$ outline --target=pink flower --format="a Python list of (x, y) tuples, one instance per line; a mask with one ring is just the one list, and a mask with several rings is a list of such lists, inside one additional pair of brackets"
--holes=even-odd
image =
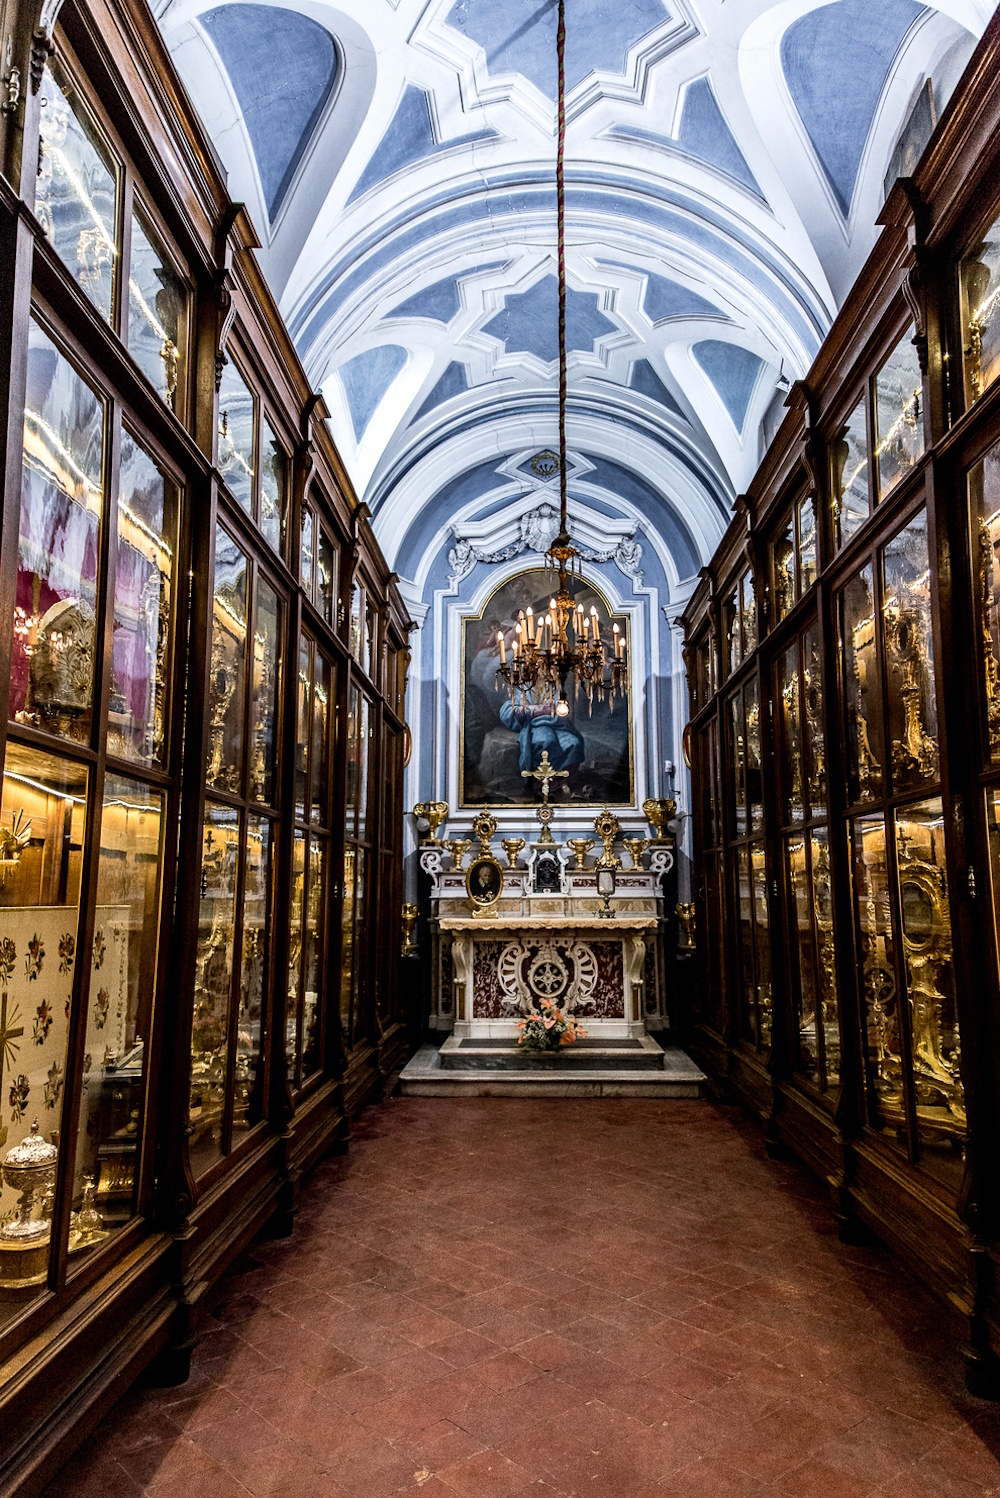
[(544, 1027), (547, 1030), (551, 1029), (554, 1025), (555, 1021), (551, 1018), (546, 1017), (543, 1021)]

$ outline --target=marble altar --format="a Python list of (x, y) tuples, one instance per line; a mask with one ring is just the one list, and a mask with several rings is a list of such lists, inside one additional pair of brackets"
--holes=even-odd
[(640, 1039), (669, 1025), (659, 930), (663, 918), (661, 876), (673, 866), (672, 846), (654, 846), (649, 855), (650, 867), (617, 868), (612, 920), (602, 918), (596, 866), (570, 867), (574, 852), (567, 846), (538, 842), (528, 848), (526, 865), (504, 869), (502, 896), (489, 916), (474, 912), (466, 890), (466, 873), (440, 845), (423, 845), (420, 864), (430, 877), (433, 980), (431, 1028), (453, 1032), (454, 1040), (515, 1039), (517, 1021), (543, 998), (554, 998), (565, 1011), (581, 1019), (593, 1039)]

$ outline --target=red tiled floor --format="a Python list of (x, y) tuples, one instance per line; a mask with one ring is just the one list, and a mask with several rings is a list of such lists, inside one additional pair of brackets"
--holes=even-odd
[(491, 1099), (450, 1101), (393, 1099), (360, 1117), (349, 1157), (325, 1163), (305, 1193), (293, 1239), (255, 1244), (218, 1289), (188, 1386), (166, 1390), (138, 1389), (124, 1400), (50, 1488), (45, 1498), (224, 1498), (582, 1498), (1000, 1498), (1000, 1410), (967, 1396), (944, 1315), (881, 1251), (840, 1246), (820, 1190), (801, 1169), (766, 1160), (759, 1132), (740, 1115), (705, 1103)]

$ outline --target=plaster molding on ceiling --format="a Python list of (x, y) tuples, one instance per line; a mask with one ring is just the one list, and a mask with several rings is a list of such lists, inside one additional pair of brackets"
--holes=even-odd
[[(728, 506), (717, 501), (704, 478), (698, 478), (654, 437), (570, 411), (567, 427), (570, 450), (609, 460), (635, 474), (654, 491), (669, 498), (668, 502), (684, 519), (705, 564), (712, 555), (728, 524)], [(402, 547), (414, 519), (445, 485), (489, 458), (482, 428), (478, 426), (443, 440), (400, 472), (385, 487), (371, 522), (391, 568), (413, 574), (412, 560), (403, 556)], [(499, 463), (530, 447), (537, 452), (558, 440), (556, 411), (533, 424), (529, 432), (526, 422), (505, 416), (490, 425), (487, 437)], [(447, 516), (447, 525), (465, 521), (462, 514)], [(524, 496), (512, 487), (509, 493), (515, 503), (523, 501)], [(721, 478), (731, 500), (735, 493), (725, 476)], [(468, 519), (476, 515), (475, 505), (468, 510)]]
[[(427, 8), (409, 38), (414, 48), (454, 67), (459, 79), (464, 109), (470, 110), (479, 105), (508, 104), (535, 127), (554, 133), (555, 99), (514, 67), (492, 72), (484, 44), (447, 20), (456, 7), (453, 0), (439, 0), (438, 4)], [(664, 9), (664, 21), (627, 49), (623, 70), (597, 68), (567, 91), (567, 121), (575, 121), (597, 102), (606, 99), (622, 104), (644, 104), (651, 71), (702, 33), (683, 0), (672, 0)], [(536, 24), (548, 8), (536, 6), (530, 20)], [(495, 13), (508, 16), (511, 7), (494, 6)], [(547, 38), (539, 36), (538, 47), (544, 47)]]
[[(850, 213), (844, 216), (796, 107), (781, 65), (781, 39), (789, 25), (832, 0), (684, 0), (662, 0), (665, 20), (637, 38), (654, 0), (636, 0), (627, 15), (599, 10), (606, 0), (575, 0), (591, 65), (571, 88), (567, 165), (569, 279), (612, 324), (571, 357), (571, 441), (597, 465), (573, 484), (598, 513), (614, 499), (605, 480), (616, 463), (624, 492), (643, 480), (643, 545), (709, 556), (725, 527), (729, 506), (757, 465), (759, 423), (779, 371), (804, 376), (874, 236), (884, 173), (915, 90), (923, 76), (942, 77), (941, 110), (962, 49), (980, 33), (994, 8), (989, 0), (940, 0), (909, 31), (895, 55), (863, 143)], [(554, 112), (543, 58), (514, 48), (511, 67), (495, 56), (516, 17), (550, 28), (548, 0), (470, 0), (468, 35), (449, 22), (453, 0), (255, 0), (307, 15), (334, 35), (343, 62), (341, 91), (306, 145), (261, 258), (314, 384), (325, 392), (348, 472), (371, 506), (390, 561), (459, 518), (442, 512), (442, 492), (494, 458), (505, 505), (545, 503), (514, 469), (515, 457), (556, 442), (555, 368), (536, 340), (499, 339), (497, 314), (549, 275), (554, 244)], [(229, 168), (231, 187), (266, 231), (260, 176), (236, 96), (196, 17), (221, 0), (171, 0), (160, 9), (167, 40)], [(348, 208), (407, 89), (424, 91), (433, 149)], [(389, 342), (404, 349), (408, 362), (376, 402), (357, 442), (337, 369)], [(738, 433), (726, 402), (691, 350), (706, 342), (732, 343), (763, 361)], [(733, 148), (702, 110), (686, 141), (675, 140), (686, 100), (697, 82), (711, 90)], [(766, 202), (721, 169), (738, 152)], [(470, 500), (467, 521), (486, 520), (482, 501)], [(672, 516), (682, 517), (692, 539), (670, 530)]]

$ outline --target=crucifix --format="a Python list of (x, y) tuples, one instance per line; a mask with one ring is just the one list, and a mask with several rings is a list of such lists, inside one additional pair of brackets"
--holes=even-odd
[(546, 749), (542, 753), (537, 769), (520, 771), (522, 778), (530, 778), (540, 780), (542, 788), (542, 805), (537, 808), (537, 814), (543, 830), (539, 842), (545, 844), (551, 844), (555, 841), (551, 833), (549, 825), (554, 815), (554, 810), (548, 803), (550, 783), (554, 778), (566, 778), (570, 772), (557, 770), (552, 766)]
[[(2, 1088), (5, 1064), (12, 1065), (19, 1049), (12, 1043), (24, 1035), (24, 1026), (15, 1027), (19, 1009), (15, 1006), (8, 1022), (8, 994), (5, 990), (0, 995), (0, 1093)], [(1, 1129), (0, 1145), (6, 1141), (6, 1129)]]

